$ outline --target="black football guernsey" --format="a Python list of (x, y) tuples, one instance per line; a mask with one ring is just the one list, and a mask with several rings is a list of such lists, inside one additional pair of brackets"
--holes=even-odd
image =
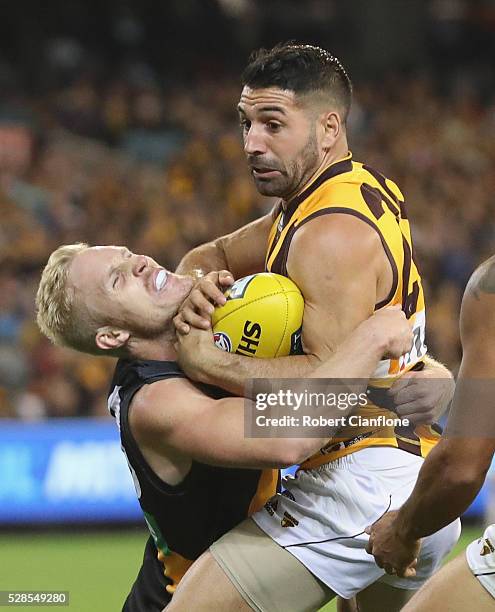
[[(141, 508), (152, 538), (146, 547), (142, 568), (124, 607), (125, 612), (162, 610), (169, 601), (177, 583), (193, 561), (217, 539), (263, 505), (276, 492), (278, 484), (278, 470), (244, 469), (216, 467), (193, 461), (189, 472), (179, 484), (172, 486), (160, 479), (146, 462), (129, 428), (129, 410), (133, 396), (144, 385), (170, 378), (185, 378), (184, 374), (175, 362), (134, 360), (119, 360), (116, 366), (108, 399), (109, 410), (116, 420), (120, 432), (121, 446), (127, 460)], [(206, 385), (200, 385), (201, 390), (213, 398), (226, 397), (227, 393), (217, 388)]]

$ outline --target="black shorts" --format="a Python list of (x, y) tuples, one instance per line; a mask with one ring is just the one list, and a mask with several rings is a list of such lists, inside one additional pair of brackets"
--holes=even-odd
[(144, 553), (142, 566), (130, 592), (123, 606), (122, 612), (162, 612), (163, 608), (171, 601), (172, 596), (167, 592), (166, 586), (172, 583), (163, 575), (163, 565), (157, 560), (157, 551), (151, 536), (147, 541)]

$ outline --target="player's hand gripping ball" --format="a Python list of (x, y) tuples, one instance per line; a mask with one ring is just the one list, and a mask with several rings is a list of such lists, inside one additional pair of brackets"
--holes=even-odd
[(223, 350), (257, 358), (271, 358), (302, 353), (301, 330), (304, 306), (304, 301), (300, 290), (289, 278), (273, 273), (259, 273), (239, 279), (225, 291), (226, 301), (225, 305), (216, 308), (212, 316), (212, 324), (215, 344)]

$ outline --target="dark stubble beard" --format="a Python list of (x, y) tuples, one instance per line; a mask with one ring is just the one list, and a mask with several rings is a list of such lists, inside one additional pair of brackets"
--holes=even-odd
[(319, 155), (316, 134), (316, 128), (313, 126), (306, 142), (296, 159), (289, 163), (287, 170), (283, 171), (280, 177), (267, 181), (255, 180), (256, 188), (262, 195), (282, 198), (286, 200), (290, 199), (296, 193), (301, 190), (318, 168), (319, 162)]

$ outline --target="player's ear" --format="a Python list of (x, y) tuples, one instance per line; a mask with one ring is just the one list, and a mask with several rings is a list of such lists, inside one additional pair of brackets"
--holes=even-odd
[(111, 350), (120, 348), (126, 344), (130, 336), (129, 332), (125, 330), (114, 328), (109, 326), (105, 326), (98, 329), (95, 337), (95, 341), (98, 348), (104, 350)]
[(322, 145), (324, 149), (331, 149), (335, 144), (342, 131), (342, 125), (340, 117), (338, 113), (334, 111), (323, 112), (321, 119), (321, 126), (323, 130), (323, 134)]

